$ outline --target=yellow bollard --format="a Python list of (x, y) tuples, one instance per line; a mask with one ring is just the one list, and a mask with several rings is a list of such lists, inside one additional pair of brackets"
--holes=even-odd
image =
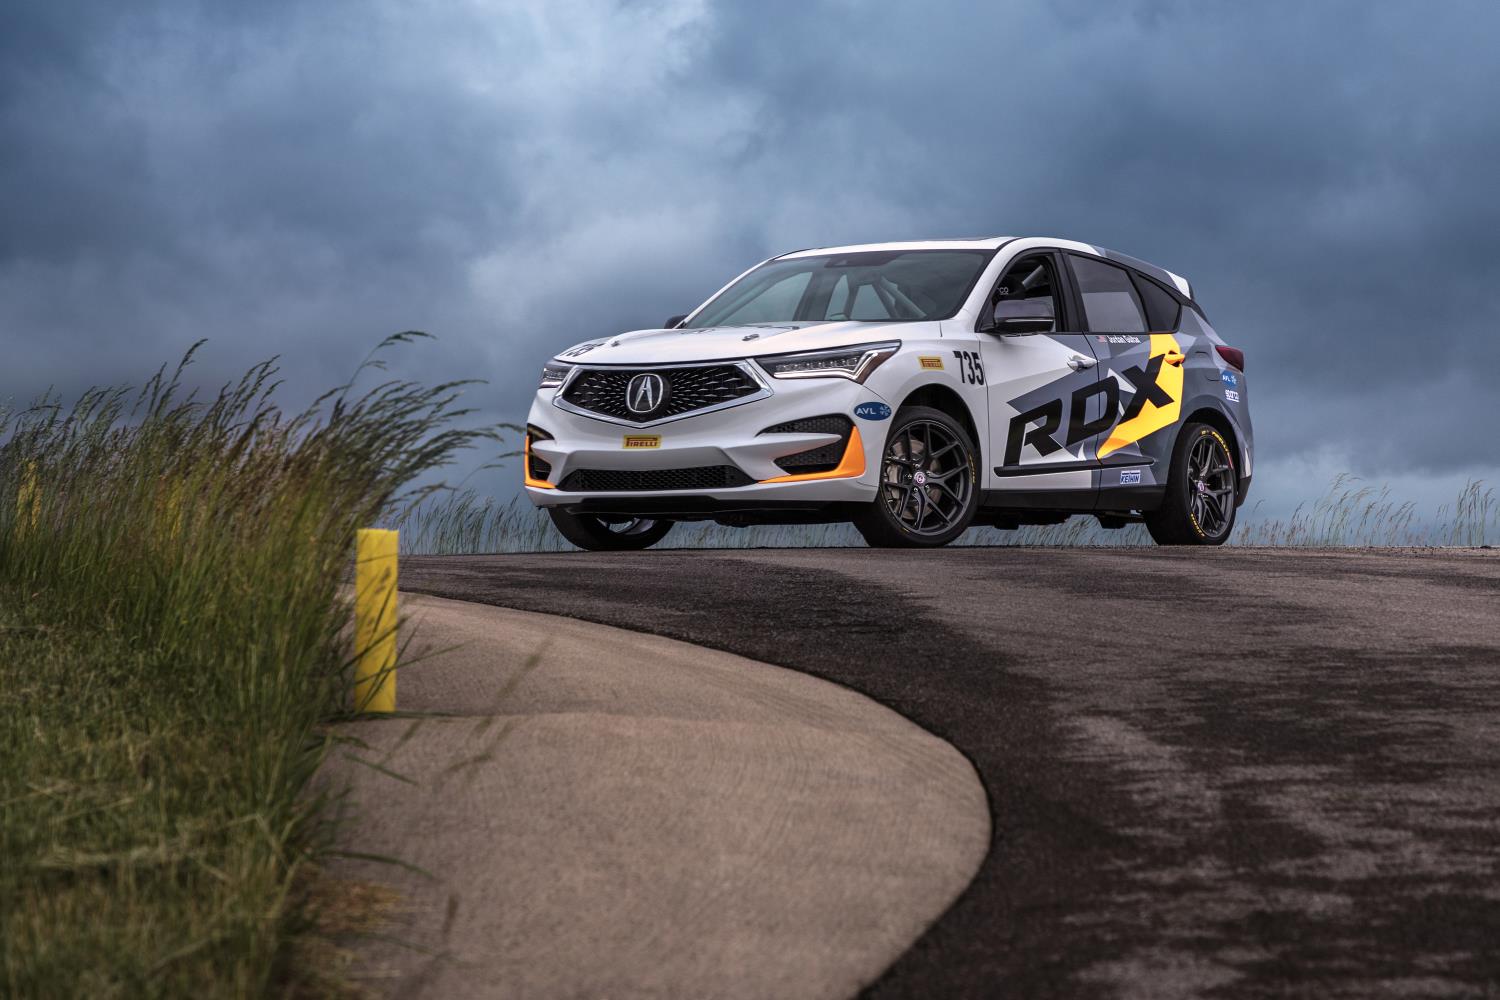
[(394, 530), (358, 529), (357, 536), (355, 587), (355, 640), (358, 653), (355, 682), (355, 708), (360, 711), (377, 712), (392, 712), (396, 710), (397, 600), (398, 533)]

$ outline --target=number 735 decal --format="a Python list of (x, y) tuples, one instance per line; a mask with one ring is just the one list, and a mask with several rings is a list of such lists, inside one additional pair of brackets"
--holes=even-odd
[(954, 350), (953, 354), (958, 361), (958, 365), (961, 381), (967, 384), (983, 385), (985, 381), (981, 357), (978, 352), (959, 350)]

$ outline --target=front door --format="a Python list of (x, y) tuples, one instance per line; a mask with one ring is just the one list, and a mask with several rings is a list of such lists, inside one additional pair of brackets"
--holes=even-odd
[[(1065, 290), (1060, 259), (1053, 252), (1027, 253), (1007, 268), (990, 299), (993, 320), (983, 338), (983, 365), (989, 376), (988, 390), (991, 436), (986, 482), (988, 506), (1092, 508), (1097, 437), (1113, 418), (1099, 390), (1096, 355)], [(1050, 326), (1040, 321), (1051, 316)]]

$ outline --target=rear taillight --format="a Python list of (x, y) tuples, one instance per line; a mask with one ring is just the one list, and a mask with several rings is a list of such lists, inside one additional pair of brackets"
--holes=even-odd
[(1243, 372), (1245, 368), (1244, 352), (1236, 348), (1224, 346), (1216, 346), (1217, 353), (1230, 365)]

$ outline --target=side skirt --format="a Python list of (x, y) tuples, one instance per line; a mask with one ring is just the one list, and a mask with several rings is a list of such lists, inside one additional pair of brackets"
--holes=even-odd
[(982, 493), (981, 509), (985, 511), (1048, 511), (1064, 513), (1125, 512), (1154, 510), (1161, 506), (1165, 493), (1165, 485), (1112, 487), (1099, 490), (987, 490)]

